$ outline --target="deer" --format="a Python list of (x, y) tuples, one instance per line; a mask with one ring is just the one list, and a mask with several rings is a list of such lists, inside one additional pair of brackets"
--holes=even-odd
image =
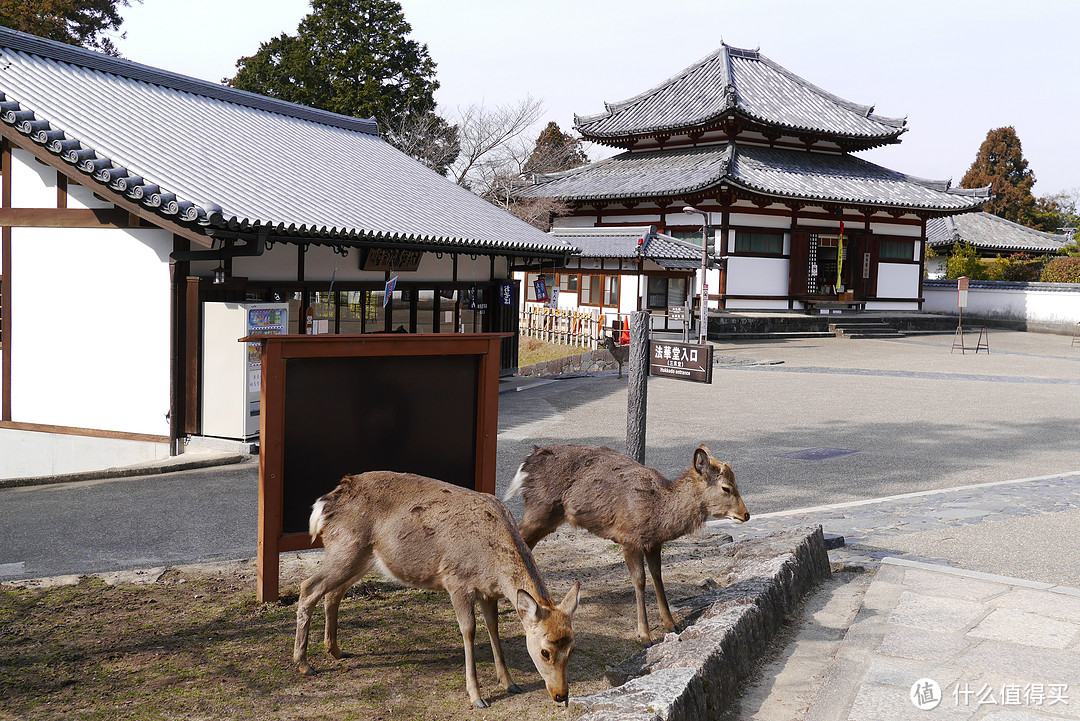
[(643, 559), (647, 561), (664, 626), (668, 631), (676, 626), (668, 605), (661, 574), (661, 545), (699, 529), (710, 516), (745, 522), (751, 517), (739, 493), (730, 464), (718, 462), (704, 444), (693, 452), (692, 465), (671, 481), (659, 472), (609, 448), (578, 445), (558, 445), (547, 447), (537, 447), (520, 466), (503, 500), (522, 495), (526, 509), (518, 528), (530, 549), (564, 522), (620, 544), (636, 593), (638, 639), (647, 647), (651, 642), (644, 597), (645, 583)]
[(499, 682), (509, 694), (523, 691), (512, 681), (504, 659), (499, 636), (497, 604), (500, 598), (510, 599), (523, 626), (527, 650), (553, 701), (568, 705), (567, 664), (575, 646), (571, 622), (579, 600), (580, 583), (576, 581), (560, 604), (554, 604), (534, 561), (506, 506), (493, 496), (418, 475), (385, 471), (375, 471), (345, 476), (336, 488), (315, 502), (308, 523), (313, 542), (321, 538), (325, 551), (315, 572), (300, 585), (293, 659), (302, 675), (313, 675), (306, 653), (311, 614), (319, 599), (325, 597), (325, 648), (333, 658), (343, 658), (336, 635), (340, 601), (351, 586), (373, 569), (390, 579), (415, 588), (447, 590), (463, 637), (467, 692), (474, 706), (484, 709), (490, 705), (479, 693), (474, 656), (475, 604), (479, 604), (486, 623)]

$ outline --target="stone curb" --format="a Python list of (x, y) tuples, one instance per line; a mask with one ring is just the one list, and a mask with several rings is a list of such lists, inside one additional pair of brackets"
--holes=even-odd
[(749, 675), (755, 663), (804, 595), (830, 575), (830, 565), (821, 526), (776, 532), (736, 544), (735, 565), (724, 587), (685, 602), (692, 608), (689, 626), (679, 634), (669, 633), (664, 640), (638, 653), (607, 672), (608, 681), (622, 685), (586, 696), (570, 698), (571, 707), (581, 712), (578, 721), (691, 721), (715, 717), (734, 702), (738, 683)]
[(241, 463), (253, 456), (246, 454), (235, 454), (198, 457), (184, 459), (184, 454), (167, 460), (132, 466), (78, 472), (47, 476), (28, 477), (9, 479), (0, 479), (0, 489), (105, 479), (115, 479), (159, 474)]

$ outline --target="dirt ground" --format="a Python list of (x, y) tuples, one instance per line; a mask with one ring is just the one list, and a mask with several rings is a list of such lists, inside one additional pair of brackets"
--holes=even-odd
[[(527, 653), (520, 623), (507, 601), (500, 602), (500, 628), (508, 666), (525, 693), (511, 696), (498, 687), (482, 617), (478, 615), (477, 658), (480, 687), (491, 708), (472, 708), (465, 691), (462, 640), (446, 593), (408, 589), (371, 577), (354, 587), (341, 605), (339, 643), (350, 656), (337, 661), (321, 651), (322, 606), (313, 620), (309, 655), (318, 674), (302, 678), (291, 663), (297, 586), (321, 554), (283, 556), (281, 603), (261, 605), (254, 600), (255, 564), (244, 562), (169, 570), (151, 585), (108, 585), (96, 578), (83, 578), (78, 585), (43, 589), (0, 587), (0, 719), (417, 719), (424, 720), (567, 719), (569, 711), (551, 701)], [(603, 670), (636, 652), (633, 592), (618, 546), (565, 526), (537, 546), (535, 557), (555, 601), (561, 599), (575, 579), (583, 581), (581, 603), (574, 620), (576, 650), (570, 664), (571, 695), (582, 695), (609, 687)], [(706, 578), (723, 585), (735, 551), (722, 534), (707, 531), (667, 545), (664, 552), (665, 585), (677, 620), (684, 615), (677, 601), (699, 594)], [(654, 639), (663, 633), (650, 586), (648, 606)]]

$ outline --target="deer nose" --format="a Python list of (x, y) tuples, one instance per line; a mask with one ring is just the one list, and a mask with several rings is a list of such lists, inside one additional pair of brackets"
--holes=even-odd
[(747, 512), (745, 512), (743, 520), (745, 522), (750, 520), (750, 514), (747, 510)]
[(553, 698), (556, 703), (567, 703), (567, 694), (555, 694)]

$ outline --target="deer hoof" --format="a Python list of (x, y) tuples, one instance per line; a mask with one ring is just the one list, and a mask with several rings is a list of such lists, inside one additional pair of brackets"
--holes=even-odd
[(474, 701), (474, 706), (478, 708), (487, 708), (491, 705), (486, 701), (481, 698)]
[(510, 684), (506, 689), (508, 693), (513, 694), (519, 694), (524, 693), (524, 689), (516, 684)]
[(305, 676), (312, 676), (316, 675), (315, 670), (306, 664), (302, 664), (298, 666), (298, 668), (301, 674)]

